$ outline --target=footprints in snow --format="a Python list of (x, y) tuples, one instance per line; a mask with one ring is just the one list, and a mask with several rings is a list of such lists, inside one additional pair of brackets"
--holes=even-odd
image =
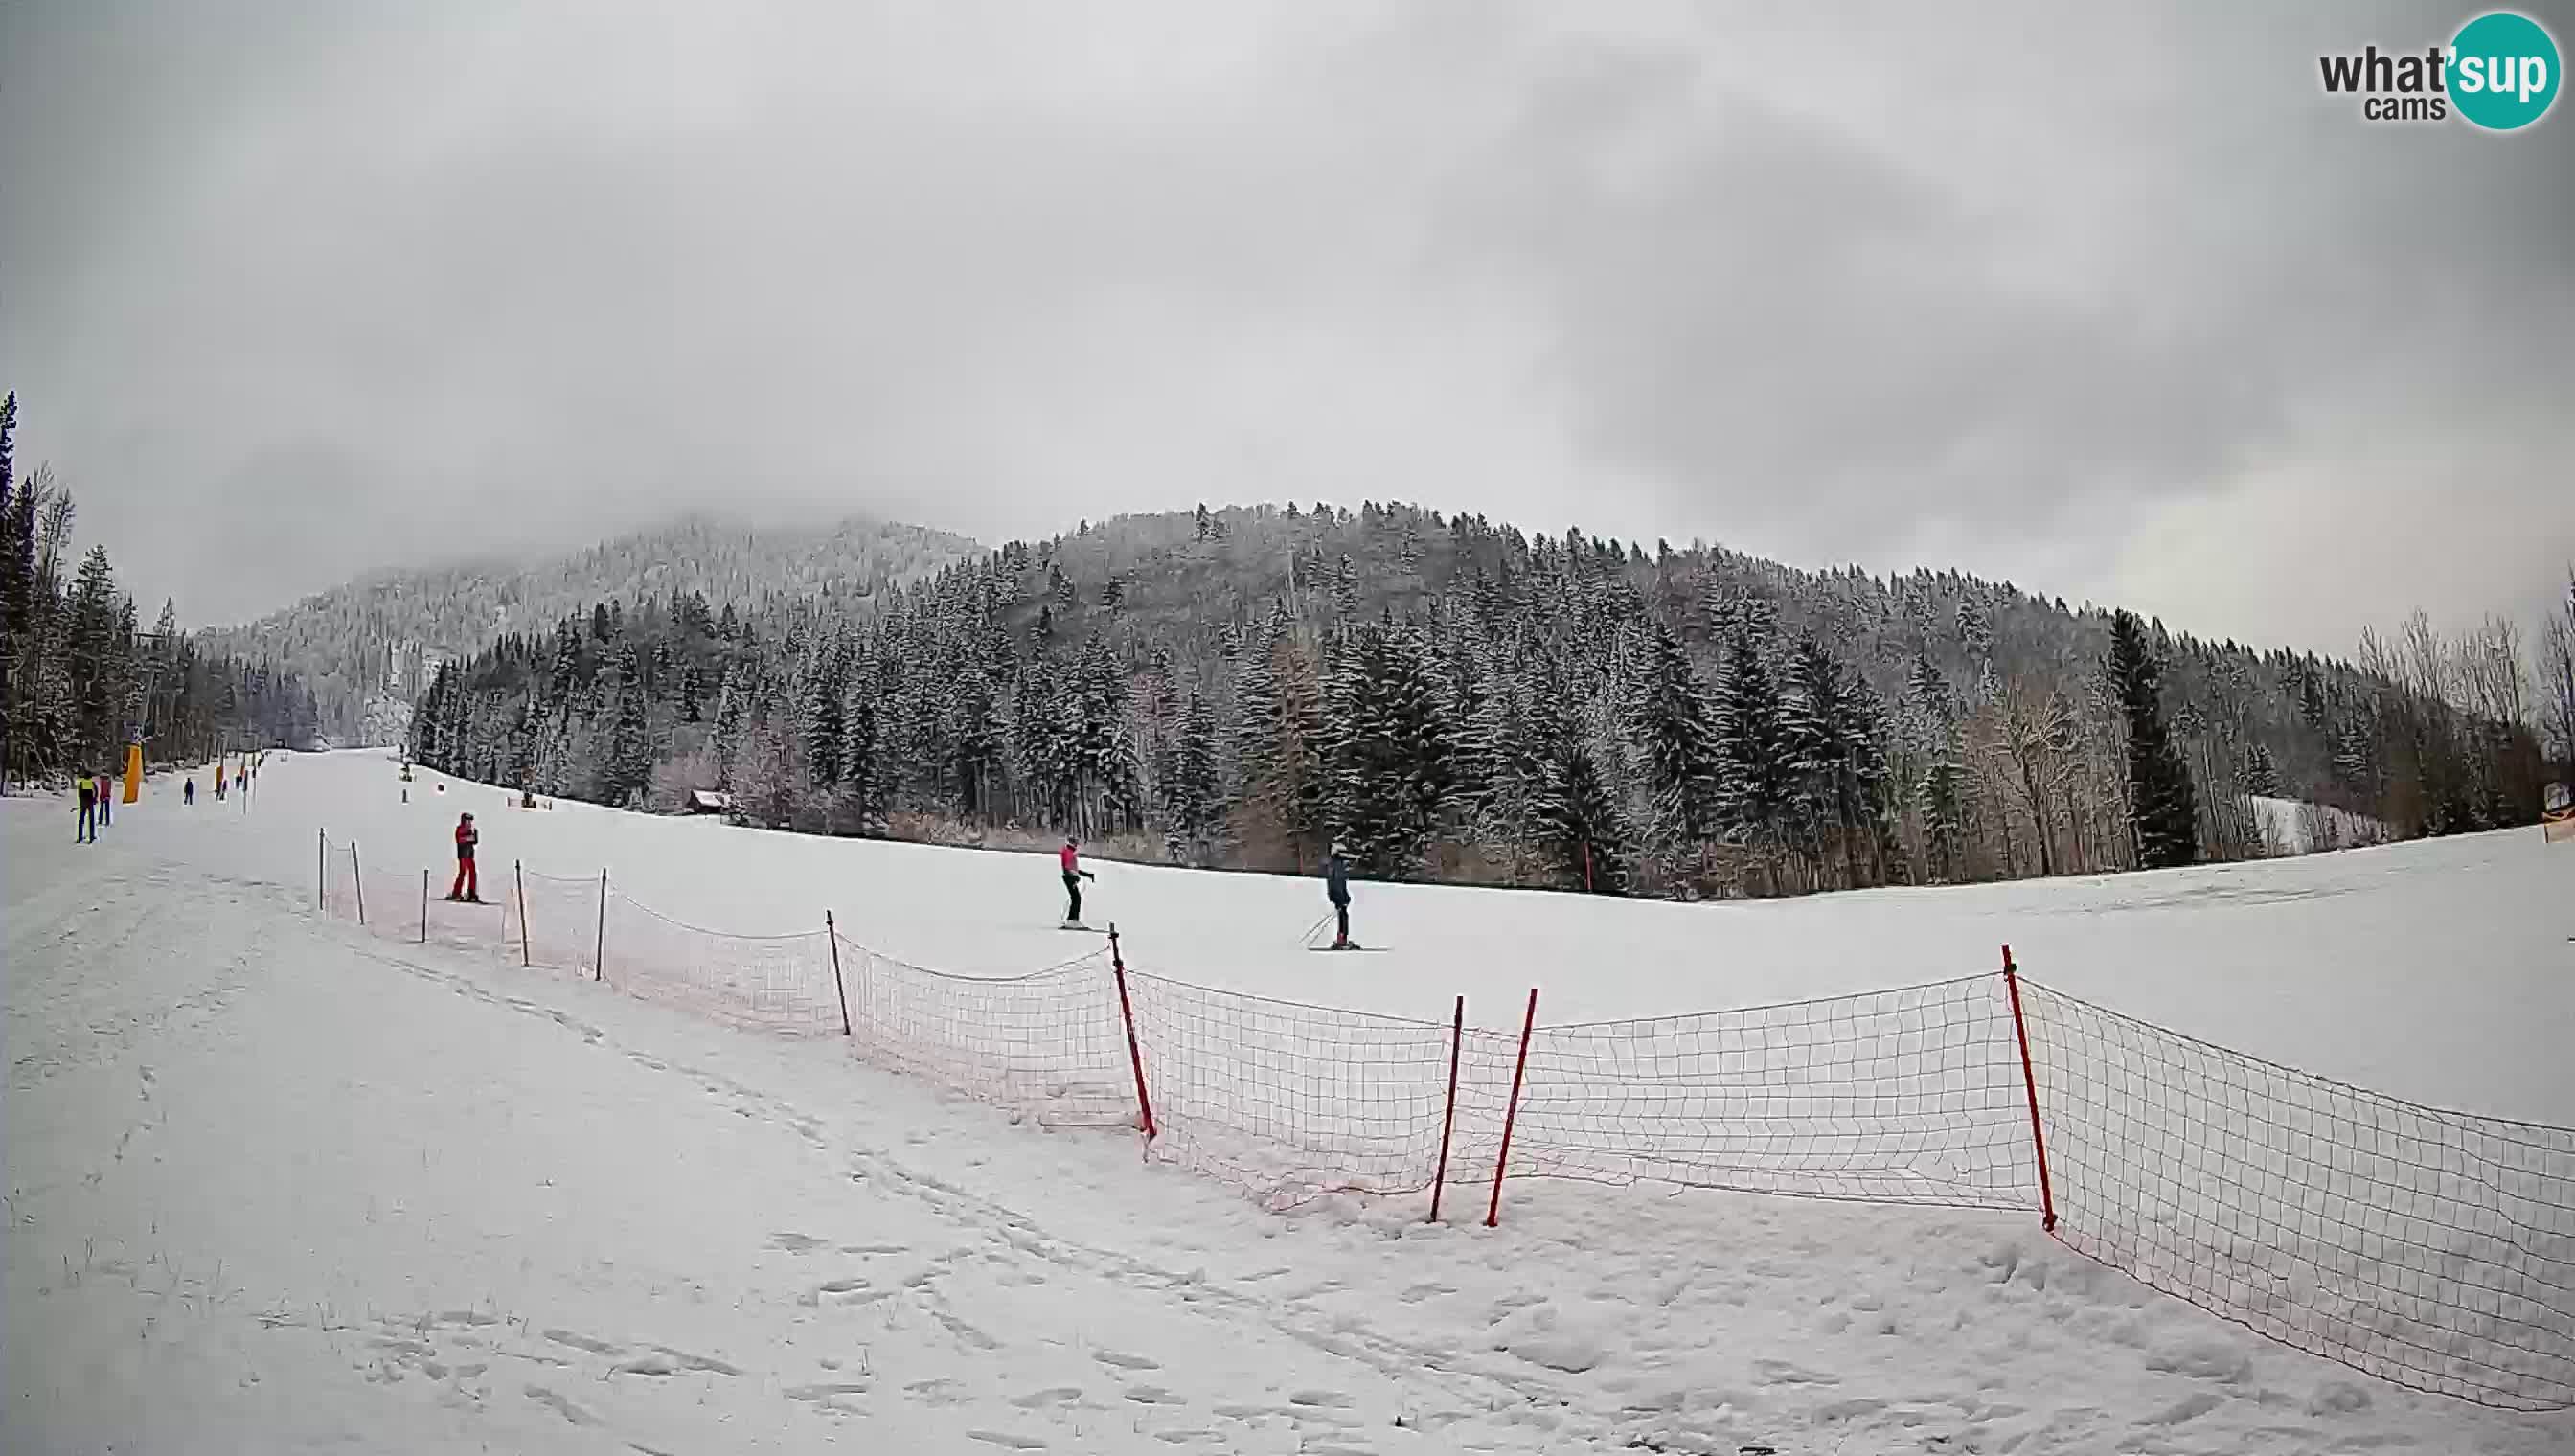
[[(1008, 1288), (1028, 1274), (1021, 1262), (1048, 1261), (1058, 1246), (1025, 1224), (1008, 1222), (942, 1253), (893, 1243), (848, 1244), (794, 1229), (772, 1232), (766, 1246), (796, 1259), (856, 1258), (889, 1261), (856, 1273), (821, 1269), (804, 1302), (811, 1306), (843, 1309), (901, 1298), (904, 1312), (892, 1318), (926, 1318), (954, 1339), (969, 1358), (967, 1379), (945, 1376), (893, 1385), (877, 1379), (843, 1378), (790, 1387), (787, 1396), (835, 1414), (864, 1414), (883, 1399), (941, 1408), (976, 1407), (999, 1393), (973, 1374), (991, 1369), (973, 1357), (999, 1353), (1009, 1360), (1016, 1347), (946, 1308), (941, 1290), (950, 1276), (977, 1275)], [(1149, 1377), (1165, 1369), (1163, 1360), (1127, 1349), (1101, 1348), (1087, 1352), (1103, 1381), (1059, 1380), (1000, 1397), (1046, 1433), (985, 1427), (966, 1432), (977, 1441), (1007, 1450), (1034, 1451), (1083, 1444), (1076, 1436), (1137, 1421), (1139, 1431), (1176, 1446), (1273, 1444), (1284, 1435), (1297, 1449), (1322, 1450), (1378, 1423), (1358, 1410), (1358, 1398), (1338, 1389), (1301, 1388), (1269, 1398), (1203, 1410), (1191, 1420), (1192, 1396)], [(1279, 1266), (1253, 1276), (1256, 1281), (1279, 1281), (1296, 1271)], [(1454, 1292), (1436, 1285), (1423, 1288), (1423, 1294)]]
[(872, 1383), (864, 1381), (834, 1381), (787, 1387), (781, 1392), (789, 1399), (834, 1409), (857, 1413), (862, 1408), (839, 1404), (841, 1397), (869, 1394), (873, 1389)]
[[(496, 1395), (492, 1371), (511, 1362), (561, 1373), (519, 1386), (519, 1395), (581, 1427), (615, 1425), (593, 1396), (589, 1405), (567, 1393), (573, 1381), (591, 1381), (612, 1392), (622, 1380), (656, 1386), (697, 1376), (739, 1378), (746, 1372), (728, 1361), (662, 1344), (643, 1342), (627, 1345), (562, 1328), (535, 1329), (530, 1322), (483, 1310), (451, 1309), (429, 1314), (370, 1322), (381, 1332), (361, 1341), (357, 1366), (370, 1381), (391, 1386), (417, 1375), (442, 1388), (443, 1397), (478, 1409)], [(326, 1312), (278, 1310), (259, 1316), (262, 1328), (304, 1330), (328, 1335), (351, 1327), (331, 1321)], [(556, 1347), (594, 1358), (589, 1361), (551, 1353)]]
[(548, 1388), (531, 1384), (524, 1387), (524, 1393), (529, 1399), (554, 1410), (569, 1422), (577, 1426), (589, 1426), (598, 1424), (598, 1418), (560, 1393)]
[(621, 1353), (621, 1347), (605, 1341), (601, 1341), (566, 1330), (550, 1328), (543, 1332), (546, 1338), (557, 1343), (584, 1350), (595, 1355), (612, 1356)]
[(1084, 1392), (1079, 1386), (1059, 1386), (1035, 1391), (1013, 1398), (1012, 1404), (1024, 1409), (1069, 1405), (1080, 1400)]

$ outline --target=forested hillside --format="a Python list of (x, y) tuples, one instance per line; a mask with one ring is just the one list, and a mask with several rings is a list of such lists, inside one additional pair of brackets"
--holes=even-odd
[(756, 611), (712, 610), (704, 596), (600, 604), (541, 633), (514, 634), (436, 676), (415, 720), (412, 750), (429, 765), (547, 793), (676, 808), (692, 788), (729, 790), (742, 817), (812, 831), (976, 839), (1064, 830), (1195, 863), (1286, 869), (1311, 865), (1334, 838), (1373, 874), (1698, 896), (2088, 871), (2261, 851), (2249, 794), (2284, 794), (2344, 806), (2417, 834), (2528, 820), (2536, 813), (2542, 756), (2518, 705), (2490, 700), (2518, 646), (2507, 631), (2443, 642), (2417, 619), (2394, 648), (2368, 640), (2369, 668), (2176, 636), (2114, 616), (1951, 573), (1799, 572), (1715, 548), (1623, 545), (1372, 503), (1357, 511), (1269, 507), (1120, 519), (1037, 545), (1019, 543), (874, 597), (773, 597)]
[(307, 745), (315, 735), (316, 705), (296, 676), (267, 665), (203, 651), (177, 630), (175, 606), (165, 602), (153, 633), (140, 632), (133, 598), (119, 584), (104, 549), (93, 546), (73, 568), (75, 501), (43, 466), (18, 479), (15, 462), (17, 398), (0, 400), (0, 785), (80, 771), (123, 770), (128, 743), (140, 742), (151, 762), (197, 762), (228, 748)]
[(378, 573), (313, 597), (252, 624), (200, 634), (211, 649), (277, 661), (312, 684), (330, 735), (343, 742), (396, 742), (432, 665), (471, 653), (503, 635), (546, 631), (557, 619), (606, 600), (701, 595), (713, 603), (754, 609), (770, 598), (869, 593), (982, 552), (975, 542), (931, 529), (855, 518), (824, 529), (764, 532), (696, 516), (576, 552), (530, 561), (488, 561), (437, 569)]

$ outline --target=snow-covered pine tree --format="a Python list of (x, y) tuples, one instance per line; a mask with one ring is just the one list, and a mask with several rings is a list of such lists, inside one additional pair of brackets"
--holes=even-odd
[(695, 724), (702, 722), (702, 705), (704, 694), (703, 676), (696, 661), (688, 660), (681, 663), (678, 688), (680, 722)]
[(100, 752), (124, 735), (114, 723), (122, 698), (123, 645), (118, 641), (120, 595), (104, 547), (93, 546), (82, 561), (69, 600), (67, 643), (74, 697), (74, 732), (89, 751)]
[(858, 834), (882, 833), (885, 822), (888, 771), (882, 748), (884, 737), (881, 711), (883, 697), (883, 645), (872, 642), (857, 649), (844, 677), (842, 705), (838, 720), (839, 739), (834, 757), (837, 777), (832, 788), (831, 824), (835, 831)]
[(1163, 786), (1163, 809), (1167, 826), (1167, 848), (1175, 862), (1200, 862), (1221, 814), (1222, 794), (1215, 715), (1201, 694), (1194, 692), (1189, 697), (1173, 752), (1171, 771)]
[(650, 781), (657, 756), (651, 733), (648, 705), (632, 641), (621, 637), (602, 688), (603, 707), (609, 716), (606, 749), (597, 795), (598, 801), (617, 806), (630, 806), (639, 802)]
[(1043, 661), (1026, 665), (1014, 695), (1014, 752), (1039, 822), (1060, 827), (1071, 827), (1075, 821), (1077, 789), (1076, 717), (1078, 710), (1068, 671)]
[(985, 665), (977, 664), (965, 668), (954, 678), (949, 710), (949, 746), (959, 814), (970, 819), (988, 819), (993, 813), (1001, 776), (1006, 768), (1005, 724), (998, 710), (999, 694)]
[(1829, 658), (1809, 633), (1792, 642), (1780, 667), (1780, 746), (1786, 772), (1784, 781), (1789, 842), (1808, 865), (1819, 887), (1822, 883), (1822, 860), (1839, 824), (1837, 809), (1842, 751), (1838, 735), (1840, 686)]
[(1884, 702), (1863, 674), (1847, 671), (1846, 715), (1841, 731), (1846, 750), (1853, 815), (1848, 827), (1868, 854), (1874, 884), (1890, 880), (1889, 861), (1895, 856), (1894, 827), (1902, 796), (1895, 768), (1891, 721)]
[(449, 664), (441, 663), (422, 702), (415, 707), (406, 752), (411, 760), (437, 771), (446, 771), (445, 747), (440, 731), (446, 701), (454, 688), (453, 673)]
[[(1769, 660), (1772, 649), (1771, 615), (1766, 603), (1747, 597), (1725, 612), (1723, 673), (1715, 689), (1716, 740), (1722, 769), (1720, 802), (1728, 837), (1765, 857), (1776, 855), (1786, 836), (1790, 816), (1789, 765), (1781, 697)], [(1782, 884), (1775, 861), (1771, 866), (1771, 886), (1775, 893)]]
[(1326, 799), (1322, 760), (1324, 728), (1320, 689), (1311, 664), (1295, 639), (1286, 600), (1275, 600), (1270, 618), (1241, 655), (1235, 681), (1235, 717), (1230, 742), (1238, 785), (1233, 837), (1249, 862), (1264, 868), (1304, 868), (1315, 840), (1323, 831)]
[(1672, 873), (1685, 874), (1694, 869), (1706, 842), (1717, 832), (1723, 785), (1713, 709), (1707, 691), (1679, 640), (1667, 629), (1654, 624), (1645, 635), (1625, 701), (1624, 726), (1638, 761), (1638, 772), (1650, 796), (1652, 842)]
[(1142, 826), (1144, 799), (1134, 746), (1126, 722), (1127, 683), (1105, 639), (1097, 634), (1087, 640), (1076, 665), (1070, 707), (1071, 747), (1077, 830), (1087, 836), (1130, 831)]
[(2132, 822), (2141, 865), (2156, 867), (2191, 863), (2197, 857), (2198, 829), (2192, 782), (2165, 723), (2160, 697), (2161, 668), (2139, 621), (2133, 614), (2122, 611), (2114, 615), (2109, 669), (2125, 719)]
[(1556, 693), (1535, 702), (1531, 725), (1536, 772), (1527, 796), (1528, 838), (1549, 883), (1586, 892), (1616, 894), (1626, 888), (1629, 848), (1626, 826), (1594, 760), (1586, 729), (1564, 696)]
[(806, 764), (815, 788), (828, 796), (843, 780), (843, 711), (848, 694), (852, 647), (847, 630), (835, 630), (816, 638), (801, 690), (799, 733)]
[(2242, 780), (2246, 791), (2259, 796), (2274, 797), (2279, 795), (2281, 786), (2275, 758), (2268, 746), (2256, 739), (2246, 749)]
[(1331, 730), (1325, 770), (1330, 787), (1331, 819), (1354, 863), (1375, 876), (1408, 877), (1418, 872), (1453, 779), (1450, 749), (1434, 682), (1419, 641), (1409, 630), (1370, 626), (1354, 632), (1335, 667), (1326, 702)]
[(1135, 734), (1142, 745), (1148, 790), (1159, 800), (1166, 796), (1165, 786), (1176, 770), (1177, 739), (1183, 726), (1183, 691), (1175, 675), (1171, 653), (1162, 647), (1153, 651), (1143, 679), (1142, 692), (1132, 696), (1136, 716)]
[(1992, 662), (1994, 640), (1991, 614), (1977, 592), (1972, 590), (1960, 598), (1956, 610), (1956, 619), (1959, 636), (1969, 662), (1980, 669), (1989, 668)]
[(748, 679), (758, 668), (747, 659), (737, 659), (726, 668), (719, 690), (712, 744), (721, 787), (732, 789), (732, 772), (740, 764), (753, 695)]

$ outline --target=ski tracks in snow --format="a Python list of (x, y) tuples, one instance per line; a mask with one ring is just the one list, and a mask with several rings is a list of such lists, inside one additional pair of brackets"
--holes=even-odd
[[(641, 1047), (563, 1007), (491, 984), (483, 975), (359, 942), (352, 952), (469, 998), (552, 1023), (649, 1071), (685, 1080), (714, 1105), (791, 1132), (818, 1156), (838, 1161), (862, 1211), (879, 1199), (900, 1199), (927, 1213), (940, 1239), (850, 1241), (800, 1228), (774, 1230), (764, 1242), (808, 1274), (796, 1299), (811, 1322), (856, 1332), (860, 1356), (819, 1358), (814, 1380), (774, 1374), (778, 1394), (822, 1413), (867, 1418), (896, 1403), (944, 1411), (999, 1399), (1016, 1418), (1012, 1428), (969, 1430), (970, 1437), (1009, 1449), (1095, 1449), (1121, 1435), (1149, 1436), (1155, 1448), (1289, 1451), (1538, 1448), (1569, 1398), (1522, 1366), (1459, 1358), (1454, 1348), (1399, 1340), (1319, 1303), (1343, 1281), (1278, 1288), (1276, 1267), (1226, 1282), (1052, 1231), (1039, 1218), (906, 1161), (860, 1129), (833, 1129), (829, 1119), (704, 1061)], [(1164, 1358), (1096, 1341), (1088, 1319), (1058, 1331), (1030, 1315), (1067, 1304), (1096, 1309), (1141, 1305), (1150, 1322), (1172, 1327), (1162, 1343), (1130, 1337), (1125, 1343), (1193, 1352), (1217, 1344), (1293, 1342), (1318, 1374), (1293, 1389), (1250, 1366), (1227, 1381), (1242, 1391), (1273, 1387), (1267, 1399), (1209, 1400), (1175, 1389)], [(632, 1345), (548, 1329), (552, 1350), (533, 1358), (592, 1365), (600, 1376), (679, 1373), (639, 1366)], [(837, 1068), (868, 1093), (982, 1121), (995, 1117), (857, 1067)], [(1063, 1382), (981, 1392), (957, 1372), (1024, 1359), (1066, 1375)], [(927, 1371), (887, 1372), (888, 1345)], [(666, 1014), (620, 1001), (603, 1008), (621, 1018)], [(1459, 1446), (1460, 1428), (1491, 1422), (1495, 1432)], [(900, 1135), (914, 1144), (933, 1140), (917, 1127)], [(1339, 1385), (1375, 1385), (1366, 1400)], [(791, 1055), (812, 1055), (811, 1042), (789, 1044)], [(650, 1350), (693, 1367), (667, 1345)], [(1135, 1322), (1133, 1307), (1107, 1324)]]
[[(851, 1063), (829, 1044), (767, 1042), (573, 981), (409, 952), (289, 913), (284, 897), (100, 857), (101, 874), (11, 903), (8, 1447), (392, 1445), (660, 1452), (814, 1449), (864, 1433), (918, 1451), (1399, 1451), (1535, 1449), (1539, 1430), (1490, 1416), (1531, 1401), (1529, 1385), (1462, 1370), (1259, 1279), (1228, 1281), (1158, 1262), (1159, 1239), (1120, 1244), (1060, 1228), (1049, 1203), (1097, 1195), (1056, 1181), (1088, 1161), (1130, 1185), (1095, 1228), (1137, 1221), (1177, 1194), (1182, 1223), (1206, 1190), (1115, 1156), (1113, 1140), (1011, 1129), (996, 1115)], [(1026, 1157), (1013, 1199), (935, 1172), (902, 1149), (979, 1164)]]

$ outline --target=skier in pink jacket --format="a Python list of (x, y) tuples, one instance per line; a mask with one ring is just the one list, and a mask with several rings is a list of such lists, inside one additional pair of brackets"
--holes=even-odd
[(1060, 858), (1066, 890), (1068, 894), (1068, 908), (1065, 922), (1067, 926), (1079, 926), (1082, 921), (1082, 901), (1081, 880), (1097, 878), (1091, 872), (1082, 868), (1079, 862), (1077, 840), (1069, 835), (1060, 851)]

